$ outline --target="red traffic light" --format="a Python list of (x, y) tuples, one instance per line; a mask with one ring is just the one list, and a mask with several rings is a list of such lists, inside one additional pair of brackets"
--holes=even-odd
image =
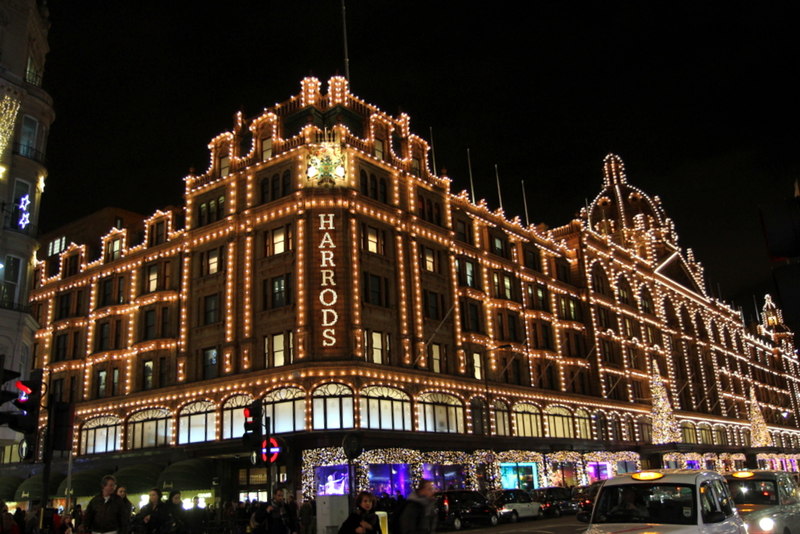
[(19, 392), (18, 399), (21, 402), (26, 402), (29, 398), (33, 390), (26, 385), (21, 380), (17, 380), (15, 384), (16, 387)]

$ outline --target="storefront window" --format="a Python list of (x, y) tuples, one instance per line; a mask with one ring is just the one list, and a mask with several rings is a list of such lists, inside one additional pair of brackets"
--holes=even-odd
[(329, 495), (348, 495), (349, 487), (348, 465), (333, 465), (331, 466), (322, 466), (314, 468), (315, 474), (315, 484), (318, 496)]
[(248, 406), (253, 401), (252, 397), (245, 395), (235, 395), (227, 400), (223, 406), (223, 418), (222, 439), (240, 438), (244, 433), (244, 408)]
[(80, 447), (81, 454), (89, 454), (110, 452), (119, 450), (121, 446), (120, 439), (121, 421), (116, 417), (106, 416), (88, 420), (82, 427), (80, 435), (81, 442)]
[(127, 449), (135, 449), (162, 446), (167, 446), (172, 429), (172, 426), (169, 411), (162, 409), (147, 409), (133, 414), (129, 420), (127, 430)]
[(590, 484), (591, 483), (601, 480), (605, 480), (611, 477), (612, 475), (609, 463), (605, 462), (588, 462), (586, 465), (586, 469)]
[(180, 444), (195, 443), (199, 442), (212, 441), (216, 438), (216, 417), (215, 406), (212, 402), (200, 401), (188, 405), (181, 410), (179, 418), (179, 433), (178, 440)]
[(546, 413), (549, 435), (549, 437), (556, 438), (570, 438), (574, 437), (572, 421), (572, 414), (565, 408), (558, 406), (553, 406), (546, 409)]
[(555, 462), (551, 464), (552, 469), (551, 480), (552, 485), (562, 487), (578, 486), (578, 481), (576, 464), (572, 462)]
[(410, 469), (408, 464), (371, 464), (368, 469), (369, 490), (378, 497), (400, 495), (404, 497), (411, 493), (412, 485)]
[(428, 393), (420, 396), (419, 405), (420, 430), (426, 432), (463, 433), (464, 417), (462, 404), (458, 399), (450, 395), (439, 393)]
[(590, 418), (588, 411), (581, 409), (575, 410), (575, 421), (577, 433), (576, 437), (580, 439), (592, 439), (591, 433)]
[(500, 463), (501, 477), (501, 484), (503, 489), (520, 489), (526, 491), (530, 491), (539, 487), (539, 468), (537, 463), (531, 462), (523, 463)]
[(313, 426), (314, 430), (328, 429), (352, 428), (354, 424), (353, 411), (353, 394), (350, 388), (341, 384), (325, 384), (313, 391)]
[(464, 489), (466, 488), (465, 482), (466, 478), (463, 465), (459, 464), (454, 464), (450, 465), (423, 463), (423, 478), (428, 479), (433, 481), (435, 486), (441, 490)]
[(360, 396), (361, 420), (361, 428), (408, 431), (412, 431), (411, 414), (411, 404), (409, 396), (398, 389), (380, 386), (363, 388)]
[[(304, 391), (298, 388), (282, 388), (269, 393), (263, 398), (265, 416), (270, 418), (271, 430), (272, 433), (278, 433), (295, 432), (305, 430), (305, 408), (306, 404)], [(352, 407), (352, 399), (347, 399), (350, 403)]]
[(508, 406), (504, 401), (497, 400), (495, 403), (495, 425), (496, 435), (503, 436), (507, 436), (511, 434), (510, 427), (510, 419)]

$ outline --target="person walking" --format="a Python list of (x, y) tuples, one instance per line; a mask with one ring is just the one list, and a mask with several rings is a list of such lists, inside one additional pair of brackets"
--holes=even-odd
[(147, 504), (142, 507), (139, 513), (136, 517), (136, 523), (143, 526), (143, 530), (144, 534), (163, 534), (162, 529), (167, 519), (167, 512), (165, 505), (162, 501), (162, 491), (156, 487), (149, 491), (149, 500)]
[(399, 517), (400, 532), (391, 534), (433, 534), (435, 530), (436, 517), (435, 498), (434, 499), (435, 489), (434, 485), (431, 480), (421, 479), (416, 489), (407, 498)]
[(266, 508), (267, 516), (267, 531), (271, 534), (297, 534), (298, 529), (296, 518), (292, 517), (287, 509), (283, 489), (275, 490), (273, 499)]
[(106, 475), (101, 480), (101, 492), (88, 503), (85, 511), (83, 524), (85, 531), (94, 534), (128, 534), (130, 517), (130, 512), (123, 500), (116, 493), (117, 480), (111, 475)]
[(375, 512), (376, 498), (371, 492), (362, 491), (357, 495), (356, 502), (356, 508), (343, 523), (340, 528), (338, 534), (381, 534), (381, 530), (378, 516)]

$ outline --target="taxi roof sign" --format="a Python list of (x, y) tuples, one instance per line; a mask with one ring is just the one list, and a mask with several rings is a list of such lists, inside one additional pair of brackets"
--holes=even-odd
[(755, 474), (754, 472), (750, 471), (738, 471), (731, 474), (735, 478), (752, 478)]
[(633, 479), (643, 481), (657, 480), (665, 476), (663, 473), (652, 471), (643, 471), (632, 474), (631, 476)]

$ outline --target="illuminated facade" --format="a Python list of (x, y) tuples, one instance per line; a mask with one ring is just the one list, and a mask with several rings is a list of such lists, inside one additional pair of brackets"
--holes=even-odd
[[(74, 453), (85, 462), (122, 461), (141, 449), (155, 459), (205, 458), (243, 470), (238, 479), (221, 483), (225, 495), (255, 490), (241, 443), (243, 406), (262, 398), (274, 432), (289, 448), (274, 475), (293, 489), (314, 493), (341, 490), (342, 436), (359, 430), (366, 450), (356, 461), (358, 487), (403, 491), (414, 477), (433, 476), (442, 485), (531, 485), (584, 482), (655, 461), (728, 469), (751, 453), (749, 403), (752, 390), (776, 449), (759, 451), (797, 467), (790, 449), (799, 448), (797, 359), (791, 333), (783, 327), (779, 310), (768, 302), (760, 332), (747, 332), (739, 313), (706, 293), (702, 267), (679, 247), (673, 226), (657, 200), (628, 184), (621, 159), (609, 154), (604, 163), (604, 189), (579, 217), (563, 227), (526, 226), (450, 190), (451, 180), (430, 173), (427, 142), (411, 133), (408, 116), (391, 117), (350, 94), (346, 79), (333, 77), (324, 95), (316, 78), (305, 78), (300, 94), (250, 120), (238, 115), (234, 129), (211, 140), (209, 170), (185, 177), (185, 209), (157, 212), (144, 222), (144, 239), (134, 241), (125, 228), (113, 228), (103, 237), (99, 257), (88, 256), (86, 244), (68, 244), (49, 276), (41, 263), (31, 304), (39, 324), (36, 358), (55, 393), (76, 402)], [(660, 413), (673, 412), (675, 430), (683, 443), (660, 445), (664, 421), (651, 422), (652, 383), (661, 385)]]
[[(26, 376), (33, 363), (34, 333), (38, 327), (29, 314), (28, 293), (36, 259), (35, 255), (38, 244), (36, 238), (40, 204), (47, 174), (44, 156), (49, 129), (54, 119), (52, 99), (41, 87), (46, 54), (49, 50), (47, 39), (49, 24), (46, 5), (35, 0), (25, 0), (17, 2), (3, 2), (0, 6), (0, 202), (2, 226), (0, 230), (0, 366)], [(15, 447), (3, 448), (20, 440), (22, 436), (3, 425), (0, 429), (0, 462), (17, 459)]]

